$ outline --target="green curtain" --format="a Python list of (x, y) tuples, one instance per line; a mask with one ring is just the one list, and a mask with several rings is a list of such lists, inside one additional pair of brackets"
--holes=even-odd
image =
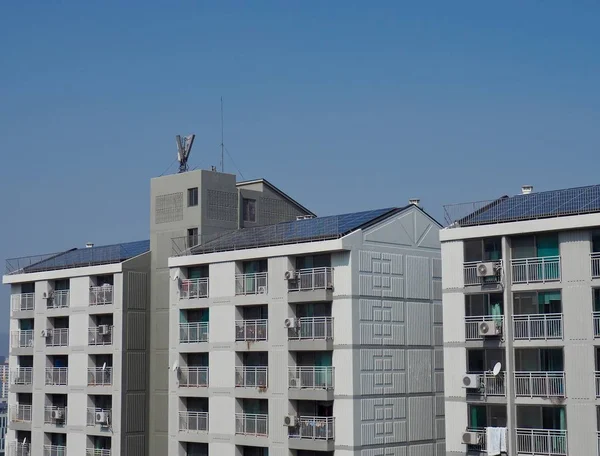
[(553, 291), (551, 292), (542, 292), (538, 293), (538, 310), (540, 314), (545, 313), (546, 309), (550, 305), (551, 301), (561, 301), (561, 295), (560, 291)]
[(537, 256), (540, 257), (559, 256), (559, 249), (558, 236), (555, 234), (551, 234), (549, 235), (539, 235), (536, 237), (537, 251)]

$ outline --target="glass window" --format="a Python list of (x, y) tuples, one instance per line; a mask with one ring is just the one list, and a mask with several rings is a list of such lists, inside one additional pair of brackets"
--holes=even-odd
[(187, 230), (188, 242), (188, 247), (193, 247), (199, 244), (198, 233), (198, 228), (190, 228)]
[(252, 199), (248, 199), (244, 198), (243, 201), (243, 221), (248, 222), (256, 222), (256, 200)]
[(592, 252), (600, 252), (600, 231), (595, 231), (593, 232), (592, 233)]
[(188, 199), (188, 207), (198, 206), (198, 188), (196, 187), (188, 189), (187, 193)]
[(205, 278), (209, 277), (209, 269), (208, 265), (201, 265), (203, 266), (189, 267), (188, 270), (188, 279), (196, 279)]

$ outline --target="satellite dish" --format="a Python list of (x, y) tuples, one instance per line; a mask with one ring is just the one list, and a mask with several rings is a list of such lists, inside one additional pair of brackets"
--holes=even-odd
[(496, 376), (500, 373), (502, 366), (500, 362), (497, 362), (494, 366), (492, 371), (492, 375), (495, 377)]
[(173, 372), (177, 371), (179, 366), (179, 362), (177, 361), (175, 361), (172, 366), (172, 370)]
[(24, 437), (23, 440), (22, 444), (25, 445), (26, 445), (27, 441), (27, 437)]
[(102, 371), (105, 371), (107, 366), (107, 364), (105, 361), (102, 367)]

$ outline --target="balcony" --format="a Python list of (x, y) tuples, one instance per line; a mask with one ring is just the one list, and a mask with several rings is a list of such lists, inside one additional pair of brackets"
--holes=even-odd
[(267, 272), (260, 272), (262, 273), (240, 274), (235, 275), (235, 295), (249, 295), (264, 294), (268, 293), (268, 283)]
[(268, 320), (264, 319), (260, 319), (256, 320), (239, 320), (235, 321), (235, 327), (236, 341), (247, 341), (251, 342), (262, 341), (266, 341), (268, 337)]
[(180, 367), (179, 383), (179, 387), (208, 387), (209, 381), (209, 367)]
[(180, 329), (179, 342), (187, 344), (190, 343), (199, 343), (208, 342), (208, 338), (209, 322), (195, 322), (193, 323), (180, 323), (179, 327)]
[(550, 456), (567, 455), (568, 448), (567, 445), (567, 430), (524, 429), (517, 429), (517, 450), (518, 454), (523, 454), (539, 456)]
[(513, 315), (514, 331), (514, 340), (541, 340), (562, 339), (563, 335), (563, 314), (531, 314), (529, 315)]
[(591, 274), (592, 278), (600, 278), (600, 252), (595, 252), (590, 255), (591, 261)]
[(180, 294), (180, 299), (192, 299), (207, 298), (208, 294), (209, 278), (200, 278), (198, 279), (187, 279), (181, 281)]
[(8, 450), (8, 456), (30, 456), (30, 444), (28, 443), (16, 442), (12, 442), (7, 446)]
[(593, 312), (593, 321), (594, 337), (596, 338), (600, 338), (600, 312)]
[(559, 372), (515, 372), (515, 395), (518, 397), (565, 397), (565, 376), (564, 372)]
[(43, 450), (43, 456), (66, 456), (67, 454), (67, 450), (66, 446), (62, 445), (44, 445)]
[(112, 414), (112, 410), (110, 409), (97, 408), (93, 407), (88, 407), (87, 410), (86, 426), (91, 427), (97, 426), (106, 427), (110, 427), (111, 423)]
[(478, 444), (474, 445), (468, 445), (468, 449), (475, 452), (485, 453), (487, 449), (486, 444), (486, 428), (467, 428), (466, 431), (476, 433), (478, 438)]
[(541, 283), (559, 281), (561, 280), (561, 263), (559, 255), (550, 257), (543, 257), (516, 259), (511, 261), (512, 271), (512, 282), (515, 284)]
[(290, 389), (333, 389), (334, 385), (334, 368), (329, 366), (322, 367), (302, 366), (295, 367), (288, 367), (288, 373), (289, 381), (288, 385)]
[[(492, 284), (500, 282), (503, 274), (503, 263), (501, 259), (497, 261), (476, 261), (466, 262), (463, 264), (464, 272), (464, 286), (479, 286), (488, 284)], [(494, 263), (494, 270), (495, 274), (490, 276), (479, 276), (477, 269), (478, 265), (482, 263), (488, 263), (486, 262)]]
[(595, 378), (596, 394), (596, 398), (600, 398), (600, 371), (596, 371), (595, 374)]
[(29, 348), (33, 347), (34, 343), (34, 330), (18, 330), (11, 332), (11, 348)]
[(111, 456), (111, 450), (109, 449), (95, 449), (89, 448), (87, 449), (86, 450), (86, 456)]
[(333, 339), (333, 317), (302, 317), (297, 320), (297, 326), (288, 329), (288, 340), (318, 340)]
[(496, 326), (500, 328), (500, 336), (502, 333), (502, 329), (504, 326), (504, 315), (484, 315), (480, 316), (465, 316), (465, 340), (470, 341), (479, 340), (483, 340), (489, 338), (493, 336), (484, 336), (480, 335), (479, 330), (479, 326), (481, 322), (488, 321), (495, 322)]
[(33, 367), (20, 367), (11, 371), (11, 383), (14, 385), (31, 385), (32, 383), (33, 371)]
[(298, 418), (297, 425), (289, 430), (289, 439), (323, 440), (327, 441), (335, 439), (335, 419), (332, 417), (309, 417), (303, 416)]
[(108, 386), (112, 385), (112, 367), (101, 368), (93, 367), (89, 367), (88, 370), (88, 386)]
[(268, 367), (264, 366), (250, 366), (246, 367), (235, 367), (235, 386), (242, 388), (267, 388), (268, 384)]
[(47, 304), (47, 308), (50, 309), (68, 308), (69, 306), (70, 290), (56, 290), (51, 292), (50, 292), (49, 296), (46, 300)]
[(113, 326), (109, 325), (99, 325), (99, 326), (88, 329), (88, 345), (93, 346), (112, 345), (113, 341)]
[(11, 407), (10, 421), (14, 423), (30, 423), (32, 419), (32, 405), (28, 404), (18, 404), (18, 402), (15, 406)]
[(235, 413), (235, 419), (236, 429), (235, 431), (237, 435), (253, 436), (258, 437), (264, 437), (268, 436), (268, 414), (255, 414)]
[(50, 347), (69, 346), (69, 328), (56, 328), (54, 329), (49, 329), (45, 331), (47, 331), (46, 342), (46, 347)]
[(13, 294), (11, 297), (11, 308), (13, 312), (33, 311), (35, 306), (35, 297), (34, 293), (22, 293), (20, 294)]
[(67, 407), (47, 406), (44, 409), (44, 424), (50, 425), (61, 426), (65, 426), (67, 419)]
[(89, 306), (108, 305), (113, 304), (113, 293), (114, 289), (113, 285), (105, 284), (106, 285), (90, 287)]
[(50, 367), (45, 369), (45, 386), (66, 386), (68, 383), (68, 367)]
[(288, 279), (288, 291), (292, 292), (297, 291), (324, 290), (333, 288), (333, 268), (329, 267), (323, 267), (319, 268), (310, 268), (297, 270), (295, 278)]
[(184, 411), (179, 411), (179, 432), (195, 432), (199, 431), (208, 432), (208, 419), (209, 417), (208, 412)]
[[(495, 376), (490, 372), (469, 372), (468, 374), (478, 375), (480, 383), (479, 389), (474, 392), (486, 397), (489, 396), (502, 397), (506, 397), (506, 391), (505, 378), (502, 374)], [(468, 393), (471, 392), (467, 389)]]

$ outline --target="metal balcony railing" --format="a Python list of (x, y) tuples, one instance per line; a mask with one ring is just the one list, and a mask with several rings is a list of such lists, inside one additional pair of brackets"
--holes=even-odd
[(264, 366), (249, 366), (245, 367), (235, 367), (235, 383), (236, 387), (241, 387), (248, 388), (252, 387), (265, 388), (268, 386), (268, 367)]
[(96, 327), (90, 328), (88, 330), (88, 345), (92, 346), (97, 345), (112, 345), (113, 341), (113, 335), (114, 329), (112, 325), (101, 325)]
[(88, 386), (107, 386), (112, 385), (112, 367), (101, 368), (91, 367), (88, 370)]
[(289, 367), (288, 370), (289, 381), (288, 386), (292, 389), (334, 389), (334, 368), (329, 366), (297, 366), (295, 367)]
[(517, 436), (517, 452), (519, 455), (523, 454), (539, 456), (550, 456), (567, 455), (567, 430), (527, 429), (519, 428), (516, 430)]
[(179, 387), (207, 387), (209, 383), (209, 367), (200, 367), (190, 366), (180, 368), (179, 383)]
[(563, 335), (563, 314), (530, 314), (528, 315), (513, 315), (514, 333), (514, 340), (539, 340), (562, 339)]
[(33, 371), (33, 367), (20, 367), (11, 371), (11, 383), (14, 385), (31, 385), (32, 383)]
[(268, 436), (268, 414), (254, 414), (236, 413), (235, 416), (236, 430), (236, 434), (255, 436)]
[(490, 372), (468, 372), (469, 374), (473, 374), (478, 375), (480, 380), (480, 384), (478, 392), (484, 396), (495, 396), (502, 397), (506, 396), (505, 376), (502, 374), (495, 376)]
[(329, 267), (323, 267), (319, 268), (313, 268), (301, 269), (296, 271), (296, 278), (288, 280), (288, 291), (299, 291), (323, 289), (333, 289), (333, 268)]
[(288, 329), (288, 340), (314, 340), (333, 339), (333, 317), (303, 317), (298, 320), (298, 324), (296, 327)]
[(43, 456), (66, 456), (67, 454), (67, 450), (66, 446), (60, 445), (44, 445), (43, 450)]
[(467, 428), (466, 431), (469, 432), (473, 432), (478, 434), (478, 445), (468, 445), (469, 450), (476, 451), (483, 453), (487, 451), (486, 442), (486, 428)]
[(319, 440), (335, 440), (335, 419), (332, 417), (319, 417), (301, 416), (298, 419), (297, 427), (289, 428), (289, 437), (292, 438)]
[(94, 426), (98, 425), (106, 427), (110, 426), (112, 415), (112, 409), (97, 408), (93, 407), (88, 407), (86, 417), (86, 426)]
[(31, 422), (32, 418), (32, 405), (28, 404), (21, 404), (17, 403), (17, 404), (10, 408), (10, 418), (11, 422)]
[(44, 409), (44, 424), (55, 425), (65, 425), (67, 420), (67, 407), (47, 406)]
[(106, 284), (101, 286), (90, 287), (90, 291), (89, 302), (90, 306), (102, 305), (106, 305), (113, 304), (114, 294), (114, 289), (113, 285)]
[(34, 293), (22, 293), (20, 294), (13, 294), (11, 297), (11, 307), (13, 312), (25, 311), (29, 311), (34, 310), (35, 304), (35, 297)]
[(593, 315), (593, 323), (594, 337), (596, 338), (600, 338), (600, 312), (593, 312), (592, 317)]
[(497, 283), (501, 281), (503, 273), (503, 260), (497, 260), (495, 261), (489, 261), (489, 262), (494, 263), (496, 274), (492, 276), (482, 277), (478, 276), (477, 269), (478, 265), (483, 262), (487, 262), (487, 261), (478, 261), (466, 262), (463, 264), (464, 272), (464, 286), (482, 285), (486, 284)]
[(180, 323), (179, 328), (180, 328), (179, 343), (198, 343), (207, 342), (208, 340), (209, 322), (195, 322), (193, 323)]
[(591, 261), (591, 274), (592, 278), (600, 278), (600, 252), (593, 252), (595, 253), (591, 253), (590, 257)]
[(45, 369), (45, 385), (50, 386), (64, 386), (68, 384), (68, 367), (49, 367)]
[(57, 290), (50, 292), (46, 300), (46, 304), (48, 309), (66, 308), (70, 305), (70, 290)]
[(600, 398), (600, 371), (596, 371), (595, 374), (595, 379), (596, 393), (596, 397), (599, 398)]
[(7, 447), (8, 451), (8, 456), (31, 456), (30, 449), (30, 443), (15, 442), (11, 442)]
[(241, 274), (235, 275), (235, 291), (236, 295), (243, 295), (264, 294), (268, 293), (268, 283), (267, 272), (260, 272), (262, 273)]
[(258, 319), (256, 320), (239, 320), (235, 321), (235, 333), (236, 341), (265, 341), (268, 337), (268, 320), (264, 319)]
[(559, 255), (558, 256), (542, 257), (518, 259), (511, 260), (512, 270), (512, 283), (533, 283), (557, 281), (561, 281), (561, 263)]
[(86, 456), (111, 456), (111, 449), (93, 449), (90, 448), (86, 449)]
[(11, 332), (11, 348), (28, 348), (33, 347), (34, 343), (34, 330), (19, 330)]
[(482, 340), (486, 337), (479, 335), (479, 324), (484, 321), (491, 321), (495, 322), (497, 326), (504, 327), (504, 315), (482, 315), (480, 316), (465, 316), (465, 340)]
[(209, 417), (208, 412), (184, 411), (179, 411), (179, 431), (185, 432), (188, 431), (208, 431), (208, 421)]
[(193, 299), (204, 298), (208, 297), (209, 285), (209, 278), (200, 278), (198, 279), (187, 279), (181, 281), (180, 294), (180, 299)]
[(565, 376), (564, 372), (521, 372), (514, 372), (515, 380), (515, 395), (518, 397), (565, 397)]
[(46, 347), (69, 346), (69, 328), (56, 328), (54, 329), (48, 329), (48, 335), (46, 338)]

